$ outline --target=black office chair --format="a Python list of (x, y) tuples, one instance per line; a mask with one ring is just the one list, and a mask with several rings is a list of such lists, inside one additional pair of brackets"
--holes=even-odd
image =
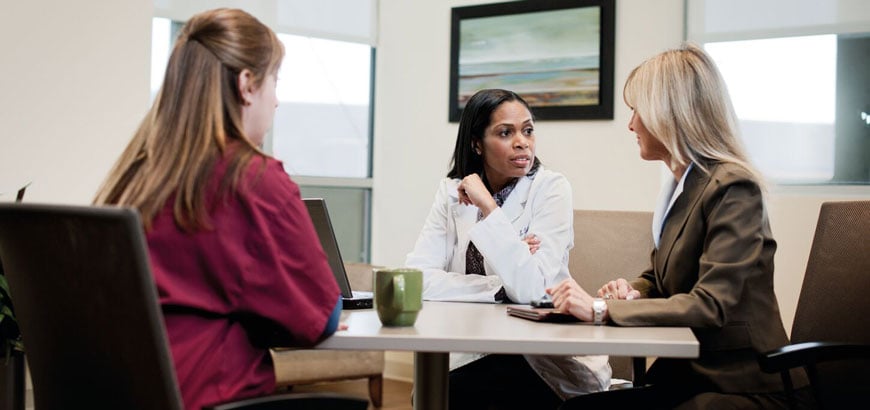
[[(46, 410), (77, 408), (100, 409), (181, 409), (182, 405), (151, 273), (141, 222), (135, 210), (113, 207), (83, 207), (23, 204), (0, 204), (0, 253), (14, 300), (33, 382), (35, 408)], [(221, 405), (214, 409), (293, 409), (300, 408), (367, 409), (367, 400), (326, 394), (321, 396), (282, 394)]]
[(790, 407), (795, 408), (795, 403), (789, 369), (802, 367), (806, 369), (817, 404), (821, 408), (845, 408), (852, 403), (863, 403), (870, 384), (870, 327), (866, 324), (870, 313), (870, 200), (842, 202), (827, 202), (822, 204), (798, 303), (791, 334), (791, 344), (761, 355), (758, 359), (763, 370), (770, 373), (780, 372), (791, 400)]
[[(20, 342), (20, 334), (14, 312), (14, 308), (8, 293), (2, 261), (0, 259), (0, 280), (3, 284), (0, 288), (0, 311), (5, 310), (6, 315), (0, 314), (0, 360), (4, 361), (6, 365), (0, 365), (0, 371), (5, 372), (0, 377), (0, 409), (7, 410), (25, 410), (26, 394), (25, 359), (23, 351), (18, 351), (18, 346)], [(14, 202), (22, 202), (26, 190), (30, 183), (28, 182), (18, 189)], [(4, 197), (5, 192), (0, 192), (0, 197)], [(11, 347), (10, 351), (3, 350)]]

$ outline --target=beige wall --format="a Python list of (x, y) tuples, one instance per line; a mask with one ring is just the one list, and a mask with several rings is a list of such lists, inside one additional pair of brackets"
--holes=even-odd
[(29, 201), (64, 203), (88, 203), (111, 165), (120, 152), (147, 108), (149, 95), (151, 1), (143, 0), (130, 1), (95, 0), (79, 2), (53, 1), (4, 1), (0, 15), (0, 166), (0, 187), (13, 185), (20, 181), (32, 181), (25, 197)]

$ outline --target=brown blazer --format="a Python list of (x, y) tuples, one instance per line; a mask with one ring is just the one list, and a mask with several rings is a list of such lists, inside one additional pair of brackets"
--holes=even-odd
[[(700, 343), (700, 357), (696, 359), (658, 359), (649, 370), (648, 379), (651, 383), (661, 383), (727, 393), (748, 393), (782, 391), (783, 387), (779, 374), (764, 374), (757, 365), (756, 354), (783, 346), (788, 343), (775, 296), (773, 278), (776, 243), (772, 236), (760, 188), (745, 170), (733, 164), (709, 165), (709, 176), (695, 165), (686, 178), (683, 191), (672, 207), (663, 228), (659, 248), (652, 251), (650, 267), (630, 284), (642, 294), (641, 300), (608, 300), (610, 320), (620, 326), (690, 326)], [(796, 387), (806, 383), (805, 374), (794, 374)]]

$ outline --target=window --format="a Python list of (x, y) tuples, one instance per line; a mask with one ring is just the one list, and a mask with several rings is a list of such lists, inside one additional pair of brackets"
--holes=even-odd
[(368, 45), (283, 34), (278, 34), (285, 47), (286, 55), (280, 71), (277, 92), (280, 102), (273, 130), (272, 152), (278, 158), (284, 160), (289, 173), (297, 175), (360, 178), (369, 178), (369, 146), (372, 48)]
[(708, 43), (704, 47), (716, 61), (728, 85), (730, 95), (740, 122), (742, 136), (753, 161), (767, 177), (780, 182), (827, 182), (834, 178), (836, 54), (836, 35)]
[(369, 225), (371, 189), (371, 142), (373, 47), (364, 44), (284, 34), (278, 34), (285, 47), (285, 58), (280, 69), (277, 94), (280, 104), (276, 113), (274, 127), (265, 148), (284, 163), (285, 168), (299, 184), (303, 197), (325, 197), (343, 258), (348, 262), (367, 262), (369, 258)]
[(854, 5), (846, 1), (821, 2), (772, 0), (763, 3), (725, 0), (700, 0), (687, 5), (687, 30), (689, 39), (701, 43), (717, 63), (728, 86), (740, 124), (742, 136), (753, 161), (768, 178), (780, 184), (870, 184), (870, 85), (866, 69), (870, 62), (870, 33), (866, 32), (870, 16), (866, 8), (849, 9)]
[(173, 36), (172, 27), (173, 23), (170, 19), (162, 18), (152, 18), (151, 64), (150, 94), (153, 101), (163, 81), (168, 60), (175, 37)]
[(854, 68), (869, 65), (870, 35), (830, 35), (824, 35), (706, 43), (705, 47), (718, 64), (727, 83), (740, 123), (743, 139), (753, 160), (767, 177), (780, 183), (818, 183), (857, 184), (870, 182), (870, 127), (867, 120), (868, 108), (859, 90), (870, 90), (867, 76)]

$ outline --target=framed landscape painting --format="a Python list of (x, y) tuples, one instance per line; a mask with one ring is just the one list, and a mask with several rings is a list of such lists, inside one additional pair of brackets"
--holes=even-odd
[(530, 104), (538, 120), (613, 119), (613, 73), (615, 13), (613, 0), (532, 0), (452, 8), (449, 121), (458, 121), (467, 100), (478, 90), (490, 88), (501, 88), (513, 91), (520, 95)]

